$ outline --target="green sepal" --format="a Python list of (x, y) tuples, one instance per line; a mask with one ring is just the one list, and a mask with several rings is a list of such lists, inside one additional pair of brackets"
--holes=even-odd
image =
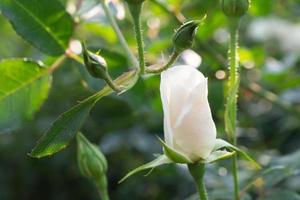
[(105, 157), (103, 154), (96, 145), (92, 144), (82, 133), (78, 132), (76, 137), (77, 143), (77, 159), (79, 168), (82, 175), (92, 180), (97, 181), (102, 178), (106, 174), (107, 168), (107, 162)]
[(244, 151), (237, 147), (224, 140), (220, 139), (216, 139), (216, 141), (215, 146), (213, 151), (218, 151), (216, 150), (224, 149), (224, 148), (235, 152), (241, 155), (242, 158), (252, 163), (257, 169), (261, 169), (261, 166), (253, 159)]
[(104, 58), (103, 58), (99, 55), (100, 51), (99, 51), (95, 54), (89, 51), (88, 50), (85, 45), (86, 44), (82, 43), (83, 49), (83, 53), (84, 63), (90, 75), (96, 78), (103, 79), (108, 85), (110, 87), (116, 92), (119, 94), (120, 94), (123, 92), (124, 88), (123, 88), (117, 84), (115, 84), (110, 75), (108, 71), (107, 63), (106, 62)]
[(76, 137), (77, 143), (77, 161), (79, 169), (82, 175), (95, 183), (98, 188), (100, 192), (100, 195), (105, 196), (107, 195), (107, 185), (108, 187), (106, 174), (108, 166), (107, 165), (107, 161), (105, 157), (98, 147), (94, 144), (89, 141), (82, 133), (78, 132)]
[[(150, 169), (150, 172), (155, 168), (162, 165), (166, 164), (173, 163), (166, 155), (159, 155), (157, 158), (152, 161), (141, 166), (131, 171), (118, 182), (119, 183), (121, 183), (131, 176), (139, 172)], [(145, 174), (147, 175), (150, 173)]]
[(126, 2), (130, 5), (142, 4), (145, 0), (123, 0)]
[(222, 8), (223, 11), (226, 16), (231, 17), (241, 17), (246, 14), (249, 8), (249, 0), (222, 0), (221, 4)]
[(141, 14), (144, 1), (145, 0), (125, 0), (127, 3), (129, 10), (130, 13), (134, 21), (135, 20), (139, 19), (141, 18)]
[(99, 55), (99, 50), (97, 54), (95, 54), (89, 51), (86, 47), (84, 43), (82, 43), (83, 50), (82, 52), (84, 60), (84, 63), (90, 75), (96, 78), (105, 79), (103, 80), (107, 79), (108, 74), (107, 65), (107, 64), (104, 58)]
[(194, 162), (187, 157), (181, 153), (169, 146), (160, 138), (158, 136), (158, 138), (160, 142), (163, 146), (164, 154), (171, 160), (175, 163), (179, 163), (184, 164), (192, 163)]
[(207, 17), (205, 16), (200, 20), (195, 20), (189, 21), (185, 23), (178, 28), (173, 36), (173, 43), (175, 52), (180, 53), (185, 50), (191, 48), (197, 31), (199, 26), (201, 23)]
[(218, 150), (211, 152), (211, 153), (208, 158), (207, 158), (202, 162), (208, 163), (212, 163), (222, 160), (232, 157), (236, 152), (234, 151), (230, 152), (225, 150)]

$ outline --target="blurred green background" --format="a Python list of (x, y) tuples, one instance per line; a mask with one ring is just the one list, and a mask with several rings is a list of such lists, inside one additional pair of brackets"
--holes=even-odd
[[(240, 34), (240, 52), (242, 80), (239, 94), (238, 125), (238, 143), (250, 153), (265, 169), (256, 172), (248, 163), (241, 161), (239, 166), (241, 189), (247, 188), (242, 199), (277, 200), (300, 200), (300, 39), (300, 0), (253, 0), (248, 16), (243, 17)], [(129, 170), (153, 159), (153, 153), (161, 153), (161, 147), (155, 135), (163, 136), (163, 118), (159, 92), (159, 76), (149, 76), (140, 80), (133, 89), (121, 96), (112, 95), (99, 100), (81, 129), (89, 140), (97, 144), (106, 156), (109, 164), (108, 176), (111, 199), (130, 200), (190, 200), (197, 199), (193, 182), (184, 166), (169, 165), (155, 169), (150, 176), (144, 177), (142, 173), (131, 178), (122, 184), (116, 184)], [(27, 156), (37, 140), (60, 114), (81, 100), (102, 88), (104, 83), (89, 76), (82, 65), (73, 60), (69, 59), (53, 73), (52, 87), (48, 98), (41, 108), (31, 120), (26, 120), (18, 130), (0, 133), (0, 200), (35, 200), (98, 199), (97, 192), (93, 184), (80, 175), (76, 162), (76, 145), (75, 140), (63, 151), (51, 157), (40, 159), (34, 159)], [(207, 76), (209, 81), (209, 100), (218, 131), (218, 137), (226, 138), (224, 127), (224, 87), (227, 77), (227, 53), (228, 39), (227, 20), (221, 12), (219, 0), (163, 0), (159, 1), (147, 0), (145, 4), (142, 18), (146, 49), (146, 57), (148, 65), (161, 62), (168, 57), (172, 50), (171, 36), (179, 25), (174, 15), (183, 20), (184, 15), (187, 20), (202, 18), (207, 13), (207, 18), (198, 31), (197, 38), (192, 50), (187, 51), (178, 59), (178, 64), (186, 64), (195, 66)], [(66, 9), (73, 17), (76, 23), (73, 37), (76, 50), (77, 40), (86, 41), (89, 48), (96, 50), (100, 49), (107, 62), (114, 77), (131, 67), (121, 47), (100, 6), (96, 0), (84, 0), (79, 8), (75, 8), (76, 0), (60, 0)], [(40, 60), (49, 65), (55, 59), (44, 54), (21, 39), (4, 16), (0, 15), (0, 59), (24, 57)], [(209, 166), (206, 178), (209, 197), (216, 200), (232, 200), (232, 178), (230, 172), (230, 159)], [(128, 42), (136, 52), (134, 34), (131, 25), (131, 18), (123, 1), (114, 0), (109, 3)], [(166, 12), (166, 6), (172, 13)]]

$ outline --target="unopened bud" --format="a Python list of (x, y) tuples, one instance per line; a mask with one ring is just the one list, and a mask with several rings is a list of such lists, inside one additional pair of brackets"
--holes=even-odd
[(129, 4), (140, 4), (144, 2), (146, 0), (124, 0)]
[(104, 58), (99, 55), (100, 54), (95, 54), (91, 52), (88, 50), (87, 49), (84, 44), (82, 44), (83, 48), (83, 53), (84, 63), (90, 75), (96, 78), (105, 79), (107, 75), (107, 64)]
[(173, 43), (175, 50), (175, 52), (180, 53), (185, 50), (191, 48), (197, 31), (200, 21), (196, 20), (198, 21), (191, 21), (187, 22), (180, 27), (175, 33), (173, 37)]
[(82, 133), (78, 133), (77, 136), (77, 156), (78, 164), (81, 174), (86, 177), (96, 182), (105, 182), (106, 178), (107, 164), (105, 157), (97, 147), (97, 146), (89, 142)]
[(223, 12), (224, 12), (226, 16), (231, 17), (240, 17), (244, 15), (248, 11), (249, 5), (249, 0), (222, 0), (222, 6)]

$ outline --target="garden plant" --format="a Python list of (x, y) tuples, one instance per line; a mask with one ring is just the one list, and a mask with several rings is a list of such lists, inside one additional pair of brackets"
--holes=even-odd
[(299, 20), (300, 2), (291, 0), (184, 0), (0, 0), (0, 60), (0, 199), (131, 199), (241, 200), (255, 199), (262, 200), (300, 200), (300, 142), (300, 100), (300, 31)]

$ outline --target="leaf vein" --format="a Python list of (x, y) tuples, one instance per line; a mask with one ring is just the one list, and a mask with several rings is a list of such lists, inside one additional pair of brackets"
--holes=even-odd
[(48, 35), (54, 39), (54, 41), (56, 41), (59, 45), (60, 46), (64, 49), (65, 47), (64, 43), (60, 40), (59, 39), (52, 31), (50, 27), (45, 24), (38, 18), (28, 9), (22, 4), (16, 0), (13, 0), (16, 4), (18, 6), (22, 9), (30, 16), (40, 25), (44, 28), (45, 32), (49, 34)]

